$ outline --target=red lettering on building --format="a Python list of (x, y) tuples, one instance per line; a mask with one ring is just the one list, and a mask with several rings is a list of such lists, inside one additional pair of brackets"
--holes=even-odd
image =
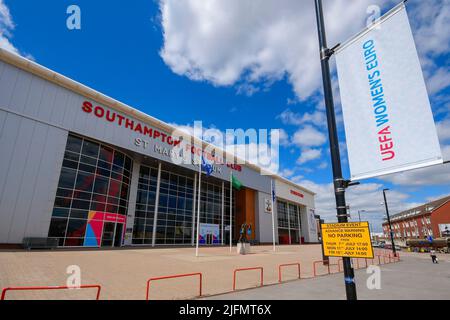
[(116, 124), (120, 127), (124, 127), (133, 131), (150, 137), (156, 140), (160, 140), (164, 143), (176, 147), (180, 145), (181, 141), (176, 139), (173, 137), (145, 125), (138, 123), (133, 120), (108, 109), (106, 109), (100, 106), (94, 106), (90, 101), (84, 101), (81, 107), (84, 112), (88, 114), (94, 113), (95, 116), (99, 118), (105, 118), (108, 122)]
[(106, 119), (110, 122), (114, 122), (116, 117), (116, 114), (115, 113), (111, 113), (110, 110), (107, 110), (106, 115)]
[(105, 113), (104, 109), (98, 106), (94, 108), (94, 113), (97, 117), (101, 118), (103, 117)]
[(134, 130), (134, 121), (129, 119), (126, 119), (125, 126), (125, 128), (130, 128), (128, 129)]
[(134, 130), (135, 132), (139, 132), (141, 135), (143, 132), (142, 127), (140, 123), (138, 123), (135, 128)]
[(301, 193), (294, 190), (290, 190), (290, 193), (293, 195), (297, 196), (301, 198), (304, 198), (304, 195)]
[[(88, 101), (84, 101), (82, 104), (82, 110), (88, 114), (94, 113), (95, 116), (99, 118), (104, 118), (109, 122), (141, 134), (175, 147), (179, 146), (182, 141), (171, 136), (133, 120), (108, 109), (98, 106), (94, 107), (92, 103)], [(220, 164), (224, 164), (223, 158), (215, 155), (215, 154), (208, 152), (194, 146), (186, 145), (186, 151), (189, 151), (193, 154), (200, 156), (204, 155), (210, 161), (214, 160), (215, 163)], [(226, 166), (233, 170), (240, 172), (242, 171), (242, 166), (237, 164), (231, 164), (227, 163)]]
[(117, 115), (117, 116), (119, 120), (118, 122), (119, 126), (122, 126), (123, 120), (126, 118), (120, 115)]
[(84, 112), (89, 113), (93, 112), (92, 111), (93, 106), (90, 102), (86, 101), (83, 104), (82, 108)]
[(153, 129), (146, 126), (144, 126), (144, 129), (143, 134), (147, 136), (148, 135), (149, 137), (153, 137), (152, 136)]

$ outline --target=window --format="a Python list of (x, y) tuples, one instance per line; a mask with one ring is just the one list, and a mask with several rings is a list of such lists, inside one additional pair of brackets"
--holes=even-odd
[[(132, 168), (132, 160), (123, 153), (104, 145), (70, 134), (68, 138), (56, 196), (48, 236), (52, 238), (58, 238), (60, 246), (83, 246), (90, 212), (105, 212), (126, 215), (128, 206), (128, 186)], [(114, 175), (114, 170), (121, 173), (127, 172), (128, 176), (122, 175)], [(113, 169), (113, 160), (116, 165)]]
[[(155, 236), (156, 244), (191, 244), (193, 227), (192, 223), (194, 204), (194, 175), (186, 176), (172, 172), (163, 166), (161, 173), (161, 178), (158, 208), (157, 224)], [(138, 187), (135, 226), (133, 233), (133, 244), (152, 244), (158, 168), (153, 167), (141, 166)], [(222, 215), (222, 186), (216, 183), (209, 182), (207, 177), (202, 177), (202, 185), (200, 207), (200, 223), (218, 224), (221, 231)], [(229, 217), (230, 188), (225, 188), (224, 209), (224, 228), (230, 224)]]
[(282, 244), (291, 244), (300, 243), (301, 237), (301, 220), (300, 218), (302, 207), (292, 203), (288, 203), (277, 199), (278, 232), (279, 230), (279, 242)]

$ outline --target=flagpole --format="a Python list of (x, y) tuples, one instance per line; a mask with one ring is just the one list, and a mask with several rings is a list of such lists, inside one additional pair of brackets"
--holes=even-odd
[(232, 252), (232, 188), (233, 190), (232, 181), (232, 172), (230, 168), (230, 252)]
[(196, 257), (200, 256), (199, 255), (199, 234), (200, 214), (200, 210), (201, 190), (201, 172), (202, 174), (201, 165), (201, 161), (199, 161), (199, 175), (198, 192), (197, 211), (197, 223), (196, 239), (197, 237), (196, 244)]
[(274, 196), (275, 196), (274, 192), (273, 183), (274, 181), (272, 179), (271, 184), (271, 194), (272, 214), (273, 239), (273, 251), (276, 251), (275, 233), (275, 227), (274, 210), (275, 212), (274, 203)]

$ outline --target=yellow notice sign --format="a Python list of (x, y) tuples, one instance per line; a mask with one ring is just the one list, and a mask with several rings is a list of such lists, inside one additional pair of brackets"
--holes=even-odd
[(338, 257), (367, 258), (373, 259), (374, 255), (370, 235), (369, 224), (368, 222), (362, 222), (358, 223), (344, 223), (322, 224), (322, 233), (324, 254), (325, 256)]

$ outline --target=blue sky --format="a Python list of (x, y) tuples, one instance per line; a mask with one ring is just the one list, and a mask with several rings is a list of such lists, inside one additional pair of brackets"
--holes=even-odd
[[(257, 6), (252, 1), (187, 1), (155, 0), (117, 1), (50, 1), (0, 0), (0, 44), (31, 58), (41, 64), (169, 123), (180, 125), (192, 125), (195, 120), (202, 120), (205, 126), (225, 130), (229, 128), (253, 128), (282, 129), (285, 134), (280, 152), (281, 173), (288, 178), (317, 192), (317, 213), (332, 220), (334, 216), (330, 166), (324, 110), (321, 93), (320, 73), (312, 1), (264, 0)], [(444, 157), (450, 158), (450, 54), (450, 7), (449, 1), (411, 1), (408, 9), (431, 100)], [(391, 210), (395, 212), (450, 193), (450, 169), (448, 165), (367, 181), (347, 193), (353, 219), (357, 210), (368, 210), (365, 214), (377, 231), (384, 214), (381, 190), (386, 187), (391, 189), (388, 195)], [(389, 0), (361, 1), (340, 0), (332, 2), (324, 0), (330, 44), (343, 41), (362, 28), (371, 14), (369, 5), (378, 4), (383, 13), (395, 3)], [(344, 176), (349, 176), (337, 82), (334, 78)], [(69, 30), (66, 26), (66, 9), (73, 3), (81, 8), (81, 30)]]

